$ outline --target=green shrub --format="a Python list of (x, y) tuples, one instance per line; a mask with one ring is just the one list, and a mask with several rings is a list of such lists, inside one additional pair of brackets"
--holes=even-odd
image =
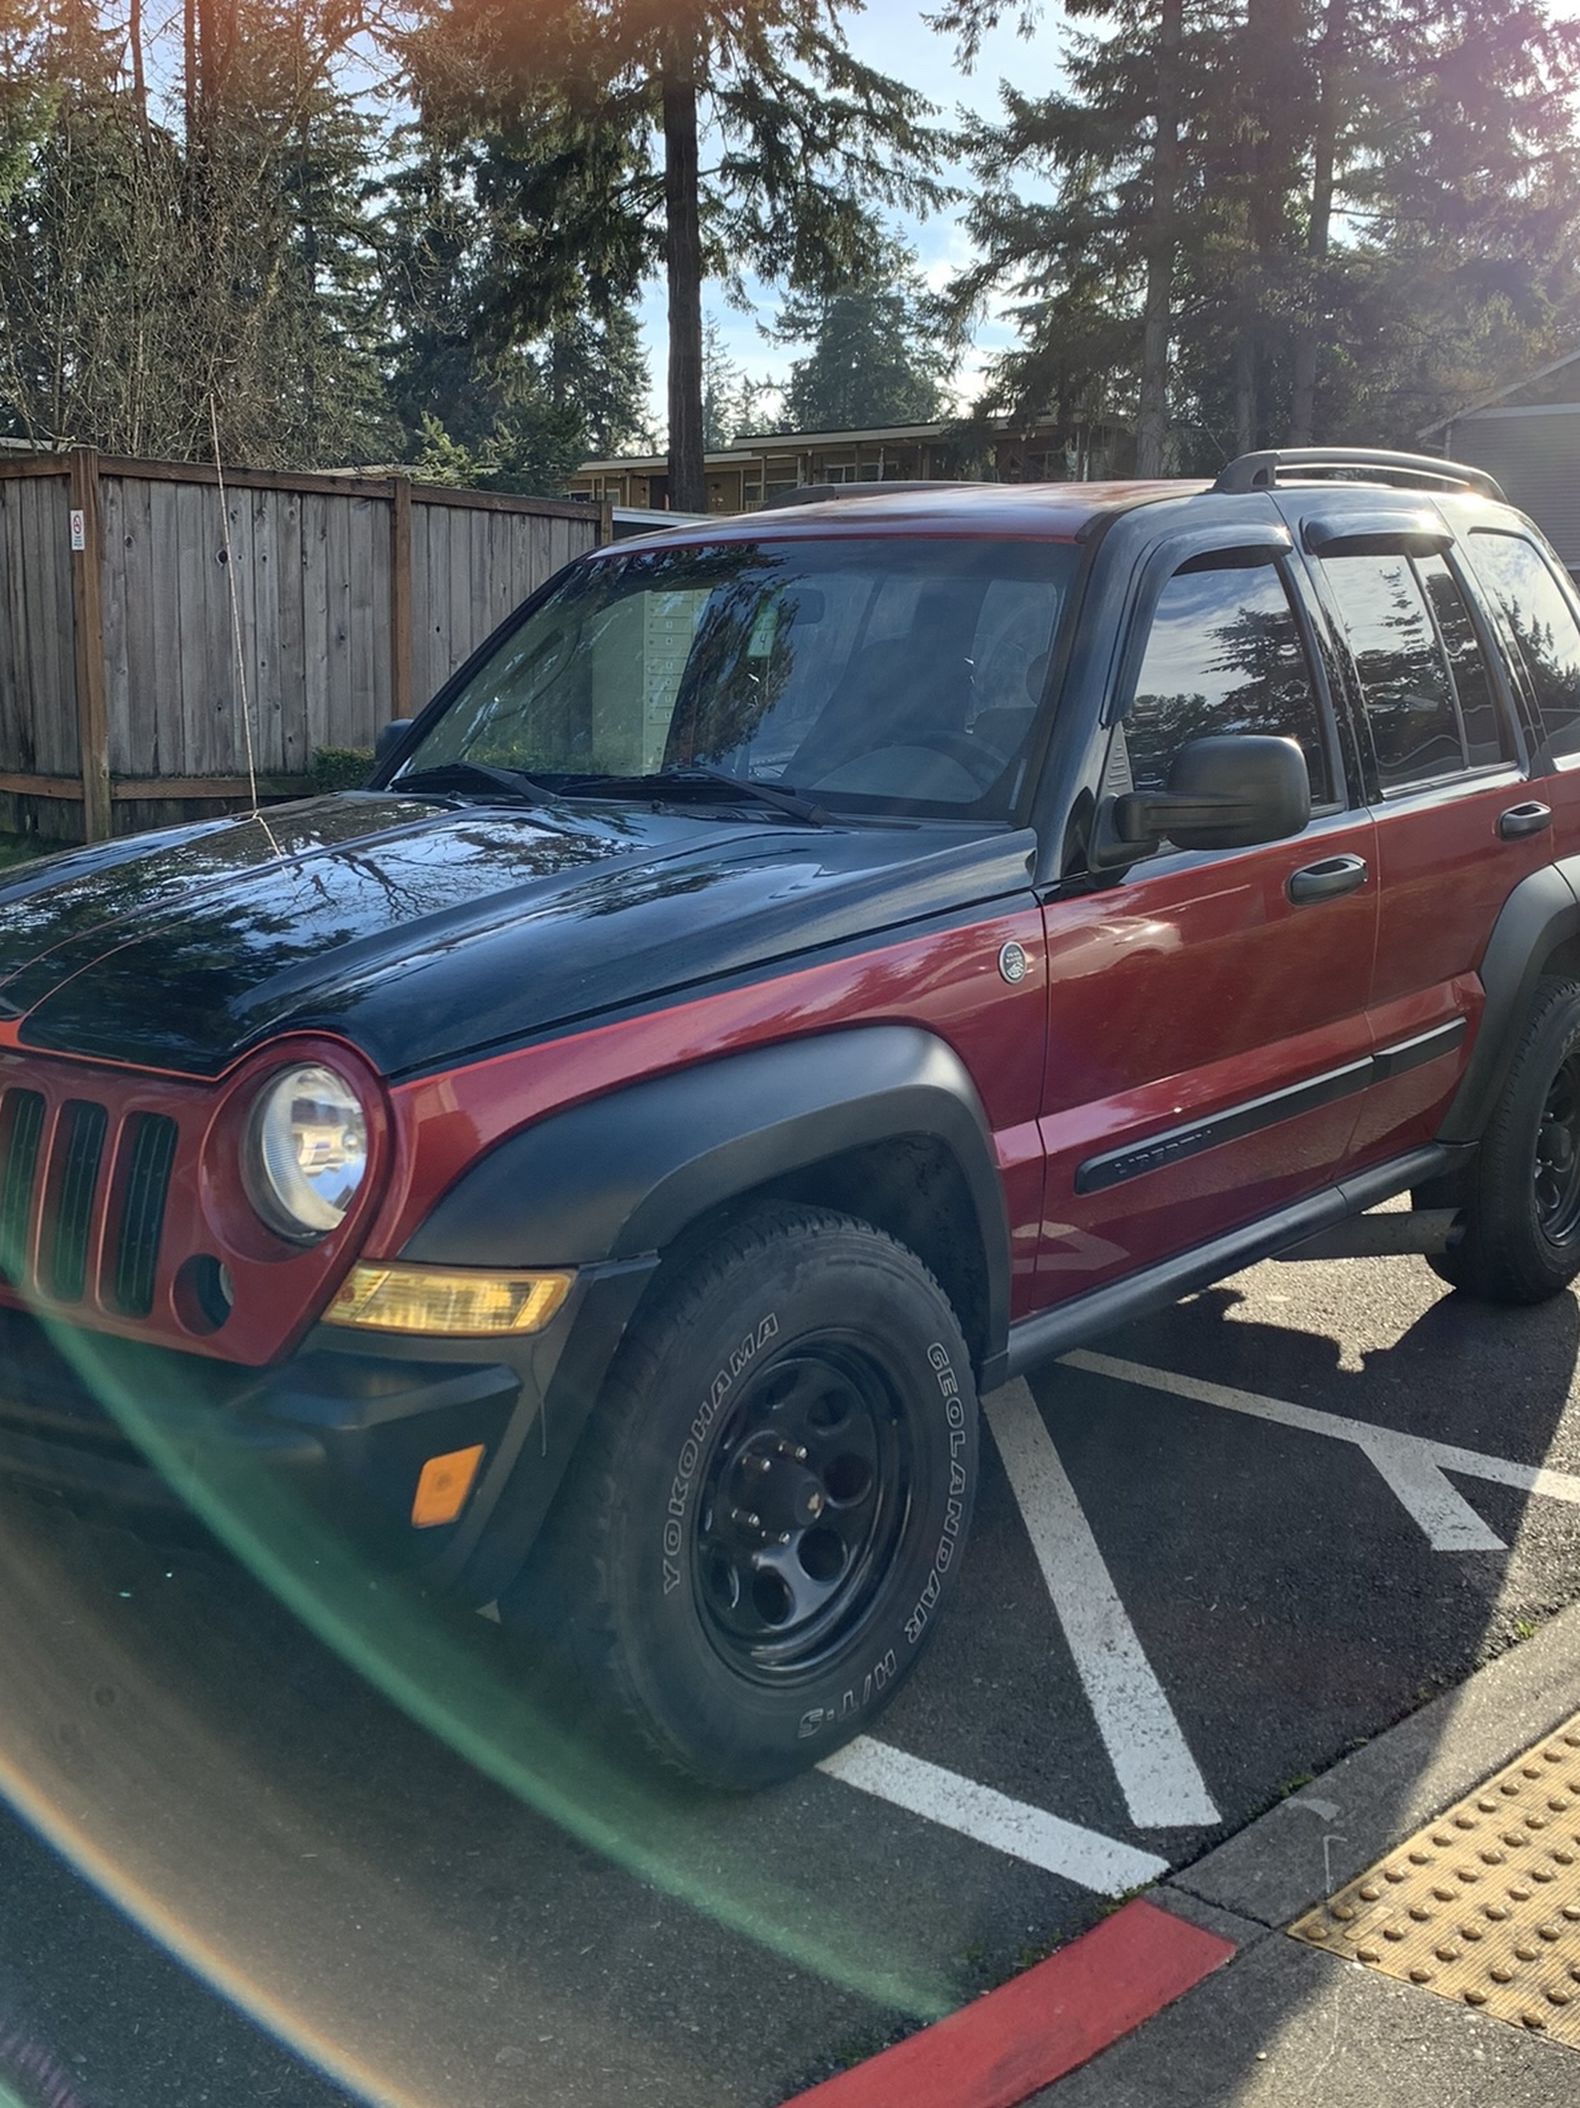
[(333, 748), (314, 750), (309, 767), (309, 774), (314, 792), (320, 794), (363, 787), (373, 765), (374, 757), (372, 750)]

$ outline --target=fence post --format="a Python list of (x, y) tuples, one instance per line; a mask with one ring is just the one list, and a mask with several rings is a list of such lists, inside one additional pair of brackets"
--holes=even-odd
[(103, 630), (99, 502), (99, 458), (96, 448), (81, 445), (70, 449), (70, 510), (71, 571), (75, 650), (75, 681), (85, 840), (91, 843), (109, 839), (112, 832), (111, 794)]
[(392, 694), (392, 719), (405, 719), (414, 715), (413, 696), (412, 557), (412, 506), (410, 477), (398, 475), (391, 479), (391, 559), (390, 592)]
[(613, 504), (611, 500), (605, 499), (600, 501), (598, 509), (599, 520), (596, 546), (605, 546), (613, 541)]

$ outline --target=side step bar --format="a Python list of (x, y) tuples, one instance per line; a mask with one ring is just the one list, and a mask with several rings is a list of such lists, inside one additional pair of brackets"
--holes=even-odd
[(1386, 1212), (1355, 1217), (1276, 1255), (1280, 1263), (1405, 1255), (1435, 1256), (1447, 1251), (1454, 1240), (1460, 1213), (1452, 1208)]
[(1328, 1232), (1342, 1230), (1369, 1208), (1444, 1175), (1471, 1153), (1469, 1148), (1435, 1143), (1331, 1185), (1304, 1200), (1138, 1273), (1073, 1298), (1011, 1326), (1005, 1351), (988, 1359), (981, 1374), (982, 1389), (991, 1389), (1043, 1361), (1058, 1356), (1263, 1259), (1284, 1254)]

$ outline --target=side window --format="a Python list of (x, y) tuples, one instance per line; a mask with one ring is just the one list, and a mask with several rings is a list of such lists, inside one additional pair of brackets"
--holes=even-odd
[(1330, 801), (1332, 788), (1316, 690), (1292, 605), (1278, 569), (1266, 567), (1184, 570), (1172, 576), (1159, 598), (1124, 730), (1131, 780), (1138, 791), (1163, 791), (1175, 753), (1190, 740), (1211, 734), (1252, 733), (1292, 736), (1302, 745), (1310, 771), (1314, 804)]
[(1323, 566), (1348, 633), (1378, 763), (1381, 785), (1385, 791), (1458, 773), (1468, 766), (1454, 685), (1420, 581), (1408, 555), (1356, 554), (1326, 558)]
[(1513, 755), (1500, 717), (1492, 677), (1458, 581), (1443, 556), (1433, 555), (1417, 561), (1417, 569), (1437, 623), (1439, 635), (1448, 658), (1460, 710), (1468, 761), (1471, 767), (1495, 765)]
[(1479, 529), (1470, 536), (1468, 546), (1472, 564), (1512, 631), (1532, 683), (1544, 730), (1556, 753), (1580, 753), (1580, 626), (1568, 599), (1539, 550), (1521, 536)]

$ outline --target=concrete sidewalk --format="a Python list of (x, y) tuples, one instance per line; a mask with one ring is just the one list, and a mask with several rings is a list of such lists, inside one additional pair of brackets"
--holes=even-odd
[[(1359, 1750), (1151, 1894), (1150, 1901), (1236, 1944), (1235, 1957), (1173, 2004), (1034, 2099), (1038, 2108), (1320, 2108), (1570, 2108), (1580, 2100), (1580, 2051), (1288, 1937), (1286, 1928), (1580, 1710), (1580, 1605), (1556, 1615), (1531, 1639)], [(1575, 1925), (1564, 1959), (1580, 1967), (1580, 1925)]]

